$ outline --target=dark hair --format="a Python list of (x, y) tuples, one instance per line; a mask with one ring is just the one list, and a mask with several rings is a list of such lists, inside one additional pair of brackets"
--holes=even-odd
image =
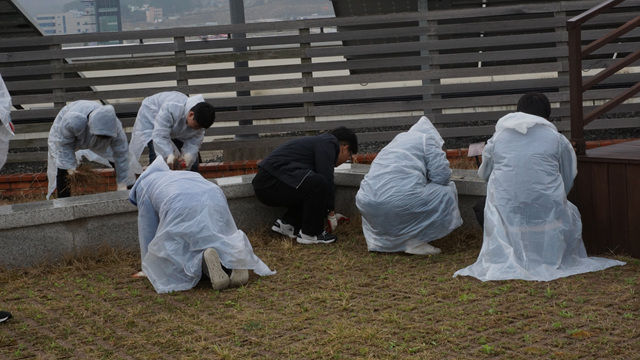
[(190, 110), (194, 112), (194, 120), (198, 123), (200, 127), (204, 129), (208, 129), (214, 123), (215, 119), (215, 109), (213, 105), (206, 102), (200, 102), (193, 106)]
[(549, 100), (544, 94), (540, 93), (527, 93), (520, 98), (517, 105), (517, 111), (526, 113), (542, 117), (548, 120), (550, 117), (551, 112), (551, 108)]
[(328, 133), (334, 136), (341, 142), (347, 143), (352, 154), (358, 153), (358, 142), (356, 134), (351, 130), (343, 126), (341, 126), (329, 131)]

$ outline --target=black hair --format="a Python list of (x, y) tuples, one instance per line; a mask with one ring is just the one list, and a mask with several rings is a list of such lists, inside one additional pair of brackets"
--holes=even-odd
[(347, 143), (352, 154), (358, 153), (358, 142), (356, 134), (351, 130), (343, 126), (341, 126), (329, 131), (328, 133), (334, 136), (341, 142)]
[(519, 99), (517, 106), (517, 111), (526, 113), (542, 117), (548, 120), (550, 117), (551, 112), (551, 108), (549, 100), (544, 94), (532, 92), (524, 95)]
[(214, 123), (215, 119), (215, 109), (213, 105), (209, 103), (205, 102), (200, 102), (193, 106), (190, 111), (194, 112), (194, 120), (198, 123), (200, 127), (204, 129), (208, 129)]

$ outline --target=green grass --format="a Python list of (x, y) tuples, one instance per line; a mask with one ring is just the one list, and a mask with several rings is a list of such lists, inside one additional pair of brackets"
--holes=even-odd
[(329, 245), (305, 246), (269, 232), (250, 234), (256, 254), (278, 274), (263, 279), (253, 274), (247, 287), (216, 292), (204, 281), (190, 291), (158, 295), (147, 280), (130, 277), (140, 269), (138, 253), (104, 248), (89, 256), (69, 260), (63, 264), (0, 273), (0, 310), (11, 311), (15, 318), (0, 325), (0, 358), (147, 359), (349, 359), (362, 358), (397, 359), (477, 359), (498, 357), (508, 359), (566, 359), (589, 358), (623, 359), (640, 358), (640, 330), (637, 325), (640, 303), (636, 284), (640, 263), (633, 261), (624, 266), (547, 282), (505, 281), (481, 282), (473, 278), (451, 277), (455, 271), (474, 262), (482, 244), (479, 231), (457, 231), (433, 244), (444, 249), (442, 254), (430, 257), (367, 252), (358, 221), (339, 230), (339, 242)]

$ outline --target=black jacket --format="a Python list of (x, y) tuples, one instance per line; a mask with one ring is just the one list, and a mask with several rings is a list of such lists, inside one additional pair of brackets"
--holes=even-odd
[(258, 164), (259, 167), (269, 172), (270, 174), (291, 187), (297, 188), (308, 175), (315, 173), (323, 176), (331, 186), (329, 199), (327, 199), (327, 205), (329, 209), (334, 209), (334, 172), (335, 164), (338, 158), (339, 150), (339, 141), (335, 136), (328, 134), (324, 134), (316, 136), (306, 137), (291, 140), (278, 147)]

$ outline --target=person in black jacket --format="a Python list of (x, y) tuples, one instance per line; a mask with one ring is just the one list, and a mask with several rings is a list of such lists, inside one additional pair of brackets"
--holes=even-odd
[(287, 207), (287, 212), (271, 226), (273, 231), (297, 239), (297, 243), (306, 244), (332, 243), (337, 240), (337, 236), (324, 230), (324, 223), (328, 220), (333, 230), (337, 224), (334, 203), (334, 168), (350, 160), (353, 154), (357, 153), (358, 141), (354, 132), (344, 127), (339, 127), (324, 134), (291, 140), (278, 147), (258, 164), (259, 170), (252, 182), (257, 198), (266, 205), (276, 207)]

